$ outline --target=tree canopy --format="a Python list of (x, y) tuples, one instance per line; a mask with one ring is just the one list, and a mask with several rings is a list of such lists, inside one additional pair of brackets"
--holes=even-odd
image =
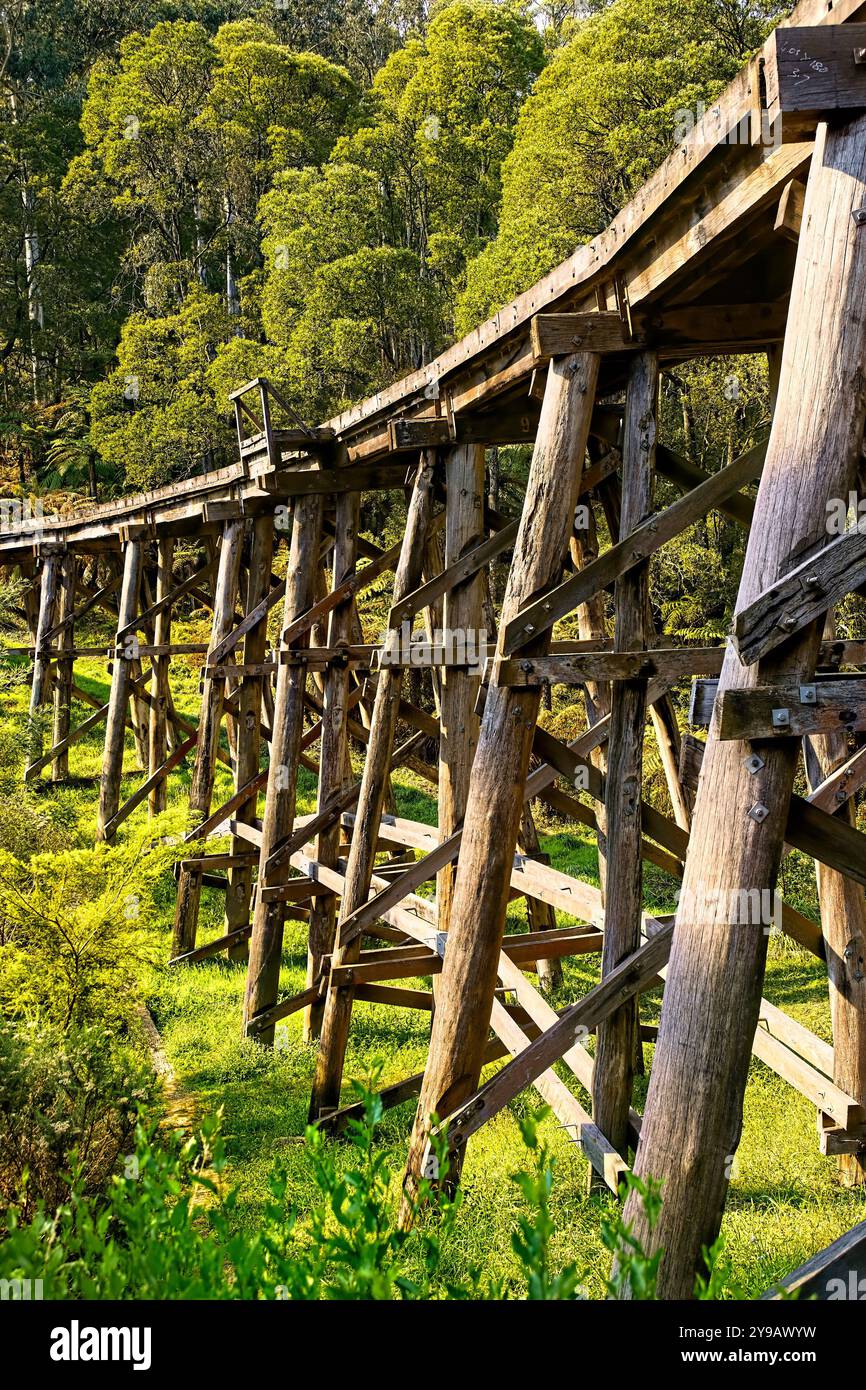
[[(6, 269), (0, 281), (0, 433), (10, 487), (103, 490), (154, 485), (223, 462), (232, 446), (228, 391), (257, 372), (270, 377), (311, 423), (422, 364), (596, 234), (675, 143), (682, 114), (711, 99), (757, 46), (779, 12), (765, 0), (362, 0), (46, 0), (36, 7), (17, 0), (0, 11), (6, 55), (0, 81), (8, 118), (0, 135), (0, 244)], [(665, 375), (670, 426), (686, 446), (718, 461), (753, 424), (746, 405), (719, 398), (719, 374), (698, 366)], [(714, 404), (700, 429), (704, 391)]]

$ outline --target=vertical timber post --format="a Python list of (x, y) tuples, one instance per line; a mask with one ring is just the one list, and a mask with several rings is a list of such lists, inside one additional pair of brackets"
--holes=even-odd
[[(641, 810), (643, 747), (646, 713), (646, 680), (614, 681), (611, 704), (605, 808), (608, 863), (615, 866), (606, 884), (602, 972), (603, 979), (640, 944), (642, 908)], [(656, 404), (658, 392), (658, 362), (654, 352), (635, 355), (629, 371), (624, 422), (622, 503), (620, 518), (620, 540), (625, 539), (647, 515), (652, 503), (656, 437)], [(637, 1013), (635, 1001), (630, 1000), (599, 1024), (593, 1080), (593, 1120), (621, 1156), (627, 1158), (628, 1117), (633, 1083)], [(648, 564), (631, 567), (616, 583), (615, 649), (621, 651), (643, 650), (647, 646)]]
[[(443, 666), (440, 675), (440, 733), (438, 819), (440, 838), (446, 839), (462, 824), (480, 722), (475, 710), (480, 677), (466, 666)], [(483, 539), (485, 475), (485, 451), (482, 445), (468, 444), (455, 446), (446, 459), (446, 511), (444, 564), (446, 570)], [(460, 639), (477, 644), (483, 613), (483, 571), (479, 571), (470, 579), (447, 590), (443, 600), (443, 640), (452, 643)], [(438, 930), (448, 932), (457, 865), (450, 863), (437, 874)]]
[[(73, 617), (75, 597), (76, 563), (74, 552), (67, 550), (61, 558), (59, 568), (56, 621), (65, 624), (56, 635), (56, 644), (59, 654), (55, 665), (53, 739), (55, 746), (68, 737), (70, 727), (73, 668), (72, 650), (74, 646)], [(68, 748), (54, 756), (52, 763), (51, 781), (62, 782), (68, 778), (69, 762)]]
[[(329, 664), (324, 681), (317, 810), (321, 811), (346, 784), (348, 760), (347, 728), (349, 683), (347, 663), (339, 659)], [(348, 492), (337, 497), (332, 574), (332, 587), (335, 591), (355, 574), (360, 502), (360, 493)], [(333, 950), (336, 918), (336, 901), (333, 894), (313, 898), (310, 910), (307, 974), (307, 983), (311, 986), (320, 976), (324, 956)], [(355, 599), (351, 596), (337, 604), (330, 614), (327, 647), (336, 648), (351, 641)], [(315, 859), (329, 867), (335, 867), (339, 856), (340, 820), (318, 834), (316, 842)], [(320, 1033), (325, 1001), (318, 1000), (304, 1011), (304, 1041), (314, 1041)]]
[[(478, 1083), (493, 1001), (513, 863), (522, 809), (522, 799), (541, 692), (490, 685), (470, 782), (451, 918), (428, 1060), (408, 1157), (404, 1218), (409, 1220), (432, 1112), (443, 1117), (470, 1097)], [(599, 368), (598, 354), (579, 353), (550, 362), (520, 525), (500, 619), (500, 635), (522, 608), (560, 578), (579, 490)], [(527, 657), (546, 653), (551, 635), (544, 633), (524, 647)]]
[[(537, 829), (530, 804), (524, 803), (518, 845), (519, 849), (528, 858), (544, 864), (550, 864), (549, 855), (541, 851)], [(526, 901), (528, 927), (530, 931), (554, 931), (557, 926), (555, 910), (551, 904), (527, 894)], [(536, 973), (543, 992), (550, 994), (562, 984), (562, 964), (557, 958), (536, 960)]]
[[(255, 1016), (277, 1002), (283, 933), (284, 903), (263, 901), (262, 888), (287, 882), (290, 866), (284, 862), (275, 870), (268, 869), (268, 862), (275, 849), (291, 835), (295, 815), (297, 779), (307, 677), (305, 665), (300, 661), (280, 664), (278, 670), (256, 902), (250, 946), (244, 1009), (244, 1030)], [(322, 524), (323, 501), (321, 497), (299, 498), (294, 507), (284, 608), (284, 629), (312, 606)], [(254, 1032), (255, 1039), (266, 1046), (273, 1046), (274, 1026)], [(308, 634), (300, 640), (303, 646), (309, 645)]]
[[(379, 672), (368, 744), (348, 860), (340, 916), (341, 923), (366, 901), (370, 889), (400, 701), (403, 672), (400, 666), (384, 666)], [(352, 1008), (351, 988), (330, 989), (326, 1000), (309, 1115), (313, 1121), (338, 1105)], [(395, 604), (418, 586), (424, 554), (424, 543), (431, 517), (435, 455), (432, 451), (421, 457), (409, 506), (405, 532), (394, 582), (393, 600)], [(357, 960), (361, 944), (360, 936), (342, 946), (338, 934), (333, 964), (345, 966)]]
[[(162, 766), (167, 754), (167, 727), (170, 699), (169, 673), (170, 655), (155, 655), (152, 661), (153, 677), (152, 698), (149, 713), (148, 740), (148, 773), (152, 775)], [(157, 562), (155, 602), (162, 602), (171, 591), (174, 541), (171, 537), (162, 537), (157, 544)], [(170, 645), (172, 618), (171, 605), (167, 605), (156, 616), (154, 627), (154, 645)], [(166, 809), (168, 779), (164, 777), (150, 791), (148, 799), (149, 816), (154, 817)]]
[[(190, 812), (195, 816), (206, 817), (210, 811), (224, 703), (225, 680), (209, 675), (205, 665), (202, 686), (202, 700), (189, 802)], [(215, 649), (230, 633), (233, 625), (244, 531), (243, 520), (230, 520), (225, 523), (221, 540), (215, 589), (210, 647)], [(177, 956), (194, 949), (202, 882), (202, 871), (181, 868), (178, 880), (173, 936), (172, 955)]]
[[(127, 646), (115, 645), (107, 716), (97, 824), (97, 840), (106, 839), (106, 827), (114, 817), (119, 807), (128, 700), (133, 652), (137, 651), (137, 643)], [(144, 541), (130, 536), (125, 542), (123, 561), (123, 577), (118, 612), (117, 633), (133, 624), (137, 612), (144, 556)]]
[[(650, 1233), (640, 1201), (629, 1198), (623, 1216), (648, 1250), (663, 1248), (658, 1287), (662, 1298), (691, 1297), (703, 1246), (710, 1247), (719, 1232), (732, 1156), (740, 1141), (743, 1100), (764, 975), (767, 945), (764, 924), (732, 924), (726, 906), (741, 890), (775, 890), (797, 757), (794, 739), (762, 745), (763, 766), (753, 773), (746, 767), (747, 743), (719, 740), (714, 721), (704, 755), (642, 1132), (635, 1166), (637, 1174), (662, 1181), (665, 1200), (657, 1226)], [(866, 201), (866, 116), (831, 129), (819, 124), (808, 180), (783, 353), (777, 403), (736, 606), (742, 610), (783, 574), (793, 554), (826, 542), (827, 499), (846, 496), (856, 476), (866, 409), (866, 323), (862, 310), (866, 281), (866, 230), (852, 216)], [(821, 628), (817, 621), (747, 668), (731, 646), (725, 655), (719, 692), (780, 680), (795, 684), (813, 679)]]
[[(261, 748), (261, 728), (263, 673), (251, 669), (242, 676), (238, 693), (237, 743), (235, 762), (235, 792), (239, 791), (258, 774)], [(244, 611), (247, 616), (268, 596), (274, 550), (274, 513), (266, 513), (253, 521), (244, 599)], [(252, 886), (252, 868), (249, 863), (229, 868), (226, 894), (225, 925), (227, 934), (248, 924)], [(263, 664), (266, 655), (268, 619), (266, 615), (244, 636), (241, 661), (244, 665), (253, 667)], [(251, 825), (256, 819), (258, 797), (254, 795), (236, 811), (236, 820)], [(229, 960), (245, 960), (248, 956), (248, 943), (229, 947)], [(237, 854), (249, 848), (247, 842), (235, 836), (232, 843), (232, 853)]]
[[(817, 861), (816, 870), (821, 923), (826, 955), (833, 1042), (833, 1080), (840, 1089), (866, 1108), (866, 900), (862, 884)], [(850, 757), (845, 730), (839, 729), (809, 740), (815, 760), (816, 781), (822, 780), (837, 770)], [(842, 1153), (837, 1155), (837, 1167), (843, 1185), (852, 1187), (866, 1184), (866, 1157), (860, 1153)], [(836, 816), (851, 825), (855, 824), (853, 800), (847, 798), (836, 812)], [(836, 625), (829, 613), (824, 630), (824, 639), (833, 640)], [(806, 765), (811, 777), (812, 765), (807, 755)]]
[[(577, 608), (579, 640), (591, 642), (597, 647), (605, 648), (608, 637), (604, 593), (597, 593)], [(583, 568), (598, 558), (597, 526), (593, 507), (589, 505), (588, 526), (583, 536), (572, 536), (570, 547), (571, 556), (576, 568)], [(584, 689), (588, 727), (609, 715), (611, 701), (610, 682), (586, 682)], [(607, 874), (606, 824), (603, 805), (596, 807), (598, 866), (602, 905), (605, 901)], [(606, 742), (591, 752), (591, 761), (604, 776), (607, 768)], [(592, 440), (588, 457), (593, 458)]]
[(47, 635), (53, 625), (59, 579), (60, 555), (51, 551), (46, 554), (41, 566), (41, 580), (30, 704), (30, 727), (28, 743), (29, 751), (28, 768), (42, 756), (42, 737), (39, 722), (39, 711), (45, 701), (50, 675), (50, 657), (47, 653)]

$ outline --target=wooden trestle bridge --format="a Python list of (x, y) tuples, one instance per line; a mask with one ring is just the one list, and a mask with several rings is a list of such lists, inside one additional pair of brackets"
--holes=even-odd
[[(827, 503), (861, 487), (866, 375), (866, 31), (866, 4), (805, 0), (606, 231), (438, 359), (316, 429), (274, 425), (281, 404), (263, 381), (235, 393), (240, 458), (218, 472), (9, 531), (0, 540), (0, 563), (31, 577), (32, 711), (53, 700), (53, 746), (32, 752), (26, 776), (65, 776), (70, 746), (102, 720), (106, 732), (98, 833), (110, 841), (130, 812), (164, 808), (167, 779), (185, 758), (192, 762), (190, 856), (179, 865), (173, 959), (190, 963), (220, 952), (249, 961), (243, 1028), (269, 1046), (278, 1020), (304, 1009), (306, 1036), (319, 1042), (310, 1116), (338, 1129), (344, 1062), (354, 1006), (381, 1000), (433, 1014), (427, 1068), (385, 1092), (386, 1105), (419, 1096), (406, 1180), (410, 1191), (425, 1163), (430, 1113), (446, 1118), (455, 1167), (471, 1134), (523, 1089), (533, 1085), (576, 1136), (600, 1179), (615, 1188), (636, 1148), (635, 1170), (664, 1181), (664, 1210), (652, 1239), (666, 1249), (659, 1286), (665, 1297), (689, 1296), (701, 1250), (718, 1232), (752, 1053), (815, 1104), (821, 1145), (852, 1184), (866, 1178), (866, 839), (854, 826), (852, 799), (866, 781), (866, 750), (848, 735), (866, 729), (866, 643), (834, 638), (833, 605), (866, 582), (866, 528), (827, 535)], [(768, 439), (711, 476), (655, 438), (659, 373), (689, 357), (766, 352), (775, 408)], [(650, 557), (714, 508), (749, 532), (733, 637), (721, 647), (672, 647), (648, 616)], [(782, 855), (792, 846), (815, 858), (822, 926), (784, 905), (780, 927), (826, 963), (834, 1028), (833, 1048), (762, 998), (767, 923), (730, 905), (774, 892)], [(172, 609), (189, 595), (213, 609), (198, 725), (183, 721), (172, 703), (171, 660), (191, 650), (172, 641)], [(70, 700), (89, 700), (74, 680), (76, 622), (99, 605), (116, 619), (109, 701), (71, 729)], [(601, 889), (553, 870), (539, 852), (532, 807), (538, 800), (599, 833)], [(358, 595), (393, 572), (389, 633), (491, 634), (478, 671), (464, 650), (361, 641)], [(521, 516), (505, 517), (486, 504), (485, 448), (516, 442), (535, 443)], [(403, 542), (384, 553), (357, 535), (364, 494), (405, 488), (408, 512)], [(630, 1106), (640, 1031), (637, 999), (662, 976), (665, 997), (644, 1116)], [(529, 977), (555, 978), (562, 956), (600, 952), (600, 983), (559, 1015)], [(585, 691), (588, 729), (567, 743), (537, 727), (542, 688), (559, 682)], [(438, 831), (394, 814), (389, 774), (405, 763), (438, 788)], [(293, 999), (278, 996), (284, 919), (309, 919), (309, 986)], [(642, 861), (661, 866), (683, 889), (678, 920), (652, 921), (642, 903)], [(674, 812), (668, 819), (641, 798), (645, 728), (658, 743)], [(201, 947), (195, 939), (202, 884), (225, 887), (225, 935)], [(120, 804), (127, 729), (146, 772), (135, 794)], [(295, 816), (298, 767), (318, 770), (318, 811)], [(670, 690), (693, 676), (693, 733), (680, 735)], [(427, 670), (436, 716), (408, 699), (407, 665)], [(182, 581), (172, 571), (176, 539), (200, 542), (200, 567)], [(530, 931), (502, 938), (507, 902), (525, 896)], [(230, 761), (236, 791), (224, 805), (212, 804), (216, 760)], [(512, 554), (502, 605), (491, 604), (488, 563)], [(592, 1115), (551, 1067), (560, 1060), (592, 1098)], [(551, 641), (556, 620), (578, 613), (580, 641)], [(617, 542), (599, 554), (593, 518), (602, 512)], [(807, 799), (791, 794), (801, 750), (812, 790)], [(285, 580), (273, 575), (274, 552), (284, 535), (290, 552)], [(655, 475), (673, 483), (678, 500), (656, 508)], [(349, 740), (367, 750), (360, 784), (351, 775)], [(268, 614), (282, 607), (282, 637), (269, 649)], [(394, 985), (410, 976), (433, 976), (433, 993)], [(207, 853), (206, 839), (231, 833), (230, 853)], [(479, 1089), (485, 1062), (512, 1059)], [(605, 624), (605, 592), (614, 591), (613, 640)], [(638, 1203), (625, 1213), (650, 1240)], [(574, 530), (577, 504), (588, 507), (589, 524)], [(436, 878), (436, 901), (416, 890)]]

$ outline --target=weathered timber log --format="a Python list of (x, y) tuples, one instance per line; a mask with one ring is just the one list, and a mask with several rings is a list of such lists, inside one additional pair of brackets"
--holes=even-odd
[[(128, 699), (131, 680), (131, 664), (137, 647), (133, 646), (118, 647), (113, 661), (111, 687), (109, 697), (97, 824), (97, 839), (106, 839), (106, 827), (116, 814), (119, 806)], [(124, 550), (123, 576), (118, 614), (118, 631), (131, 625), (137, 609), (143, 564), (143, 540), (134, 539), (126, 542)]]
[(539, 361), (554, 357), (566, 356), (574, 353), (591, 351), (599, 353), (634, 351), (641, 345), (633, 339), (629, 339), (627, 326), (617, 311), (541, 314), (535, 316), (531, 322), (530, 338), (533, 355)]
[[(151, 777), (164, 764), (167, 753), (168, 712), (171, 696), (169, 681), (170, 655), (160, 655), (152, 657), (153, 681), (153, 700), (149, 712), (148, 743), (148, 767)], [(161, 537), (157, 544), (157, 564), (155, 589), (154, 646), (171, 646), (172, 605), (168, 600), (172, 590), (172, 569), (174, 553), (174, 540), (170, 537)], [(167, 778), (160, 778), (153, 786), (148, 797), (149, 816), (153, 817), (165, 810), (167, 802)]]
[[(734, 618), (733, 636), (742, 661), (751, 664), (806, 627), (849, 593), (859, 588), (866, 580), (866, 528), (858, 525), (825, 543), (773, 584), (768, 586), (749, 606)], [(829, 500), (834, 504), (836, 520), (841, 509), (844, 518), (847, 507), (847, 498)], [(831, 506), (825, 514), (828, 524), (834, 520), (834, 512)]]
[[(607, 877), (602, 979), (634, 951), (640, 943), (642, 911), (641, 799), (644, 737), (647, 706), (647, 681), (641, 678), (613, 683), (605, 801), (607, 854), (616, 871)], [(624, 427), (620, 538), (623, 542), (651, 509), (653, 496), (659, 361), (653, 352), (636, 355), (629, 372)], [(631, 1000), (599, 1024), (593, 1087), (593, 1113), (596, 1124), (625, 1160), (628, 1156), (628, 1115), (631, 1099), (638, 1022), (637, 1005)], [(618, 651), (640, 651), (648, 644), (648, 564), (631, 567), (617, 582), (615, 644)]]
[(717, 695), (718, 737), (722, 739), (745, 740), (769, 740), (832, 733), (838, 730), (851, 732), (866, 728), (866, 678), (842, 675), (835, 677), (821, 677), (802, 682), (763, 684), (747, 690), (729, 690)]
[(783, 140), (800, 139), (831, 111), (862, 110), (866, 104), (866, 71), (857, 56), (866, 42), (866, 24), (849, 24), (844, 27), (805, 25), (775, 30), (769, 35), (762, 49), (762, 85), (767, 115), (771, 128), (781, 119)]
[[(264, 660), (267, 647), (267, 616), (275, 538), (273, 514), (266, 514), (254, 520), (249, 541), (249, 556), (244, 595), (244, 611), (243, 662), (254, 669), (241, 677), (238, 695), (238, 741), (234, 771), (235, 790), (239, 791), (259, 774), (263, 675), (254, 668)], [(225, 914), (226, 935), (230, 935), (249, 923), (252, 882), (252, 867), (248, 862), (229, 867)], [(250, 823), (256, 818), (257, 796), (252, 796), (236, 810), (236, 819)], [(228, 949), (229, 960), (245, 960), (248, 954), (248, 938), (234, 942)], [(232, 847), (237, 854), (243, 848), (239, 842)]]
[[(324, 681), (317, 806), (319, 812), (349, 784), (351, 771), (348, 761), (348, 721), (349, 673), (344, 663), (333, 663), (326, 672)], [(359, 528), (360, 494), (352, 491), (337, 498), (332, 569), (332, 589), (339, 590), (354, 578), (357, 565), (357, 533)], [(309, 987), (321, 979), (323, 959), (335, 948), (336, 904), (333, 894), (313, 903), (310, 918), (306, 982)], [(353, 595), (350, 589), (329, 613), (328, 646), (335, 647), (352, 639), (354, 604)], [(316, 838), (315, 859), (335, 869), (339, 858), (339, 821), (322, 826)], [(320, 1035), (325, 1002), (319, 997), (304, 1010), (304, 1041), (315, 1041)]]
[[(440, 707), (438, 811), (439, 832), (445, 839), (462, 824), (480, 724), (475, 708), (480, 676), (467, 668), (443, 668), (440, 673), (439, 703)], [(444, 573), (483, 541), (485, 459), (483, 446), (464, 445), (452, 450), (446, 461), (446, 513)], [(481, 650), (480, 635), (483, 617), (483, 575), (478, 571), (444, 591), (443, 632), (466, 643), (472, 639), (476, 650)], [(440, 931), (449, 931), (457, 865), (453, 861), (442, 868), (437, 877), (437, 899)]]
[[(836, 870), (817, 862), (816, 868), (821, 924), (825, 943), (833, 1036), (833, 1081), (866, 1106), (866, 899), (862, 885)], [(806, 766), (814, 792), (849, 763), (847, 736), (842, 729), (811, 739), (807, 749)], [(842, 1182), (850, 1186), (866, 1184), (866, 1155), (866, 1151), (838, 1154), (837, 1163)], [(854, 826), (853, 803), (844, 792), (835, 816)], [(824, 636), (833, 637), (833, 619), (828, 615)]]
[[(307, 671), (300, 665), (281, 665), (278, 669), (259, 868), (259, 886), (287, 881), (290, 866), (286, 863), (267, 869), (273, 851), (291, 835), (295, 816), (297, 771), (299, 766)], [(255, 909), (244, 1004), (244, 1030), (249, 1031), (250, 1020), (274, 1006), (277, 999), (283, 928), (283, 910), (280, 904), (267, 904), (258, 896)], [(322, 519), (322, 498), (299, 499), (294, 510), (286, 585), (283, 628), (308, 609), (313, 601)], [(265, 1046), (273, 1044), (273, 1025), (259, 1030), (255, 1035)], [(308, 637), (301, 636), (299, 646), (307, 645)]]
[(443, 1110), (442, 1126), (447, 1125), (449, 1151), (453, 1160), (459, 1161), (469, 1137), (547, 1069), (614, 1011), (651, 985), (668, 958), (674, 928), (668, 925), (662, 927), (582, 999), (571, 1006), (530, 1045), (475, 1094), (450, 1111)]
[(50, 657), (47, 651), (47, 634), (53, 626), (60, 572), (61, 556), (56, 552), (48, 552), (41, 565), (38, 615), (29, 713), (30, 719), (27, 766), (25, 770), (25, 778), (30, 768), (41, 756), (43, 746), (39, 710), (45, 702), (50, 676)]
[[(539, 658), (494, 659), (490, 664), (489, 677), (499, 685), (537, 687), (545, 683), (574, 685), (602, 681), (631, 682), (659, 677), (669, 685), (686, 676), (702, 672), (715, 673), (720, 671), (724, 655), (724, 646), (693, 648), (658, 648), (631, 651), (591, 651), (576, 653), (555, 653)], [(635, 573), (639, 566), (623, 575), (623, 580)]]
[[(64, 744), (69, 735), (73, 676), (73, 660), (71, 653), (74, 646), (73, 625), (76, 577), (76, 560), (73, 552), (69, 549), (59, 560), (56, 615), (60, 630), (57, 637), (58, 653), (54, 674), (54, 691), (53, 746)], [(68, 744), (56, 752), (52, 762), (51, 779), (54, 783), (65, 781), (68, 776)]]
[[(192, 776), (189, 801), (190, 813), (195, 819), (207, 817), (210, 811), (217, 753), (224, 710), (225, 681), (208, 675), (205, 667), (195, 763)], [(244, 534), (243, 520), (226, 521), (221, 540), (214, 599), (211, 646), (223, 640), (233, 623)], [(194, 949), (202, 883), (200, 873), (183, 871), (179, 874), (173, 933), (172, 956), (181, 956)]]
[[(710, 1246), (718, 1234), (732, 1156), (740, 1139), (743, 1097), (764, 972), (767, 939), (762, 926), (731, 923), (730, 912), (707, 909), (707, 888), (722, 905), (744, 889), (774, 890), (783, 845), (795, 767), (796, 743), (766, 746), (763, 766), (751, 772), (746, 744), (721, 741), (711, 728), (698, 793), (683, 888), (684, 897), (702, 908), (679, 914), (636, 1171), (664, 1182), (665, 1200), (658, 1226), (650, 1233), (640, 1202), (629, 1200), (624, 1217), (650, 1249), (664, 1247), (658, 1290), (666, 1298), (691, 1296), (703, 1246)], [(811, 166), (791, 299), (778, 397), (737, 604), (741, 612), (784, 573), (796, 548), (816, 545), (825, 531), (827, 499), (846, 495), (855, 478), (866, 408), (866, 327), (859, 309), (866, 286), (866, 238), (851, 214), (866, 199), (866, 117), (832, 130), (820, 126)], [(821, 631), (813, 624), (757, 665), (744, 669), (734, 651), (728, 652), (719, 685), (722, 692), (785, 678), (792, 683), (808, 681), (815, 668)]]
[[(605, 601), (603, 593), (596, 593), (577, 607), (579, 637), (590, 643), (597, 650), (609, 645)], [(576, 570), (584, 568), (598, 557), (598, 535), (595, 509), (589, 505), (587, 512), (587, 525), (579, 531), (575, 528), (569, 542), (571, 558)], [(588, 678), (584, 684), (584, 694), (588, 725), (593, 726), (605, 720), (605, 727), (609, 727), (610, 705), (610, 685), (608, 681)], [(607, 871), (607, 854), (604, 809), (600, 804), (592, 821), (596, 834), (601, 901), (603, 906), (606, 891)], [(593, 766), (603, 775), (607, 769), (607, 747), (601, 744), (589, 751)], [(588, 457), (597, 458), (599, 450), (598, 442), (591, 438), (588, 442)], [(622, 423), (621, 417), (615, 434), (617, 444), (621, 443)]]
[[(517, 846), (523, 856), (544, 865), (548, 864), (549, 856), (542, 852), (535, 822), (530, 804), (524, 803)], [(557, 927), (555, 909), (550, 903), (527, 892), (527, 915), (531, 931), (555, 931)], [(546, 992), (553, 992), (562, 982), (562, 970), (558, 961), (540, 959), (537, 963), (538, 982)]]
[[(351, 965), (360, 951), (360, 937), (346, 941), (341, 930), (344, 921), (367, 900), (373, 876), (379, 824), (382, 816), (400, 701), (402, 673), (400, 669), (379, 672), (367, 749), (346, 871), (336, 946), (333, 957), (333, 965)], [(330, 989), (326, 1000), (310, 1108), (311, 1120), (338, 1106), (352, 1007), (351, 989)], [(432, 515), (435, 454), (423, 454), (417, 468), (394, 585), (395, 602), (417, 587), (420, 578), (426, 538)]]
[[(420, 1172), (430, 1113), (449, 1114), (473, 1092), (479, 1078), (485, 1032), (489, 1021), (525, 783), (539, 703), (538, 692), (493, 688), (488, 692), (467, 803), (439, 1005), (434, 1016), (430, 1053), (408, 1157), (406, 1215)], [(599, 356), (587, 352), (550, 363), (518, 537), (502, 611), (502, 629), (537, 593), (545, 591), (561, 574), (577, 501), (599, 368)], [(548, 640), (545, 633), (528, 654), (543, 654)]]

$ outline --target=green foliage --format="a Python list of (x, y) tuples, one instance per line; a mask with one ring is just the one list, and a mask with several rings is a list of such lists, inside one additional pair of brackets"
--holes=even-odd
[(185, 475), (202, 466), (205, 457), (225, 448), (233, 438), (228, 418), (219, 412), (209, 376), (218, 345), (230, 342), (232, 328), (221, 298), (196, 285), (191, 286), (176, 311), (157, 318), (138, 312), (126, 320), (118, 348), (118, 366), (105, 380), (94, 387), (91, 398), (92, 441), (108, 464), (125, 473), (128, 485), (142, 489)]
[(675, 144), (682, 111), (696, 111), (698, 102), (708, 103), (733, 76), (750, 50), (759, 44), (768, 26), (768, 13), (743, 2), (725, 6), (716, 0), (613, 0), (574, 28), (573, 36), (554, 55), (521, 110), (513, 149), (503, 165), (503, 195), (498, 235), (469, 266), (467, 287), (457, 306), (457, 332), (468, 331), (602, 230)]
[(34, 854), (27, 860), (17, 858), (6, 849), (0, 849), (0, 1005), (6, 1017), (29, 1020), (48, 1019), (64, 1030), (93, 1021), (128, 1022), (136, 1008), (135, 986), (142, 963), (152, 958), (154, 931), (165, 874), (179, 853), (177, 846), (154, 840), (155, 828), (145, 829), (116, 847), (101, 843), (94, 847)]
[(18, 1221), (30, 1221), (40, 1207), (53, 1213), (74, 1191), (80, 1196), (101, 1194), (121, 1155), (130, 1152), (140, 1108), (153, 1099), (154, 1075), (132, 1048), (119, 1047), (113, 1030), (93, 1025), (65, 1032), (55, 1025), (0, 1022), (0, 1202), (5, 1206), (15, 1203)]
[(735, 1280), (731, 1262), (726, 1253), (723, 1238), (719, 1237), (710, 1248), (702, 1247), (702, 1254), (705, 1272), (699, 1272), (696, 1278), (695, 1295), (699, 1301), (714, 1301), (724, 1299), (745, 1297)]
[[(650, 1256), (634, 1233), (632, 1226), (624, 1223), (619, 1207), (602, 1217), (601, 1226), (602, 1240), (614, 1259), (614, 1266), (607, 1287), (611, 1298), (621, 1298), (626, 1294), (633, 1300), (655, 1300), (658, 1271), (664, 1252), (660, 1247)], [(619, 1190), (623, 1203), (630, 1193), (636, 1192), (642, 1204), (648, 1228), (651, 1233), (657, 1225), (662, 1206), (661, 1185), (650, 1177), (645, 1181), (628, 1171)]]
[(502, 162), (509, 149), (519, 108), (543, 62), (539, 36), (522, 9), (485, 0), (456, 0), (435, 15), (424, 39), (413, 40), (392, 56), (376, 76), (356, 131), (338, 141), (325, 168), (282, 175), (260, 208), (269, 270), (263, 294), (263, 319), (270, 338), (285, 350), (297, 399), (311, 416), (321, 415), (397, 377), (441, 349), (452, 332), (451, 307), (468, 258), (495, 233)]
[(523, 1195), (527, 1210), (518, 1217), (518, 1228), (512, 1235), (512, 1247), (526, 1273), (527, 1281), (527, 1297), (531, 1300), (571, 1300), (582, 1295), (582, 1276), (576, 1264), (570, 1262), (557, 1272), (552, 1271), (550, 1246), (555, 1230), (549, 1203), (554, 1177), (554, 1160), (547, 1145), (539, 1140), (539, 1122), (550, 1112), (545, 1107), (519, 1119), (521, 1135), (528, 1151), (534, 1159), (534, 1169), (518, 1172), (513, 1179)]
[(279, 10), (270, 18), (282, 42), (298, 51), (314, 51), (345, 66), (359, 82), (368, 84), (394, 51), (423, 32), (429, 6), (426, 0), (280, 0)]
[(71, 215), (59, 192), (69, 161), (80, 151), (79, 120), (82, 89), (92, 63), (111, 50), (123, 34), (137, 25), (148, 28), (159, 18), (161, 4), (141, 0), (41, 0), (37, 6), (16, 0), (2, 9), (3, 63), (0, 67), (0, 96), (5, 116), (0, 126), (0, 255), (5, 271), (0, 283), (0, 369), (3, 379), (3, 433), (22, 441), (31, 404), (57, 400), (63, 383), (93, 376), (109, 361), (118, 325), (118, 305), (110, 293), (119, 243), (112, 223), (89, 224)]
[[(225, 1182), (226, 1155), (218, 1118), (205, 1122), (198, 1137), (162, 1145), (145, 1122), (137, 1125), (135, 1149), (99, 1201), (88, 1195), (80, 1163), (63, 1202), (55, 1210), (47, 1200), (11, 1208), (6, 1215), (7, 1238), (0, 1246), (0, 1277), (43, 1279), (47, 1298), (364, 1300), (498, 1298), (502, 1288), (470, 1268), (458, 1283), (442, 1275), (442, 1260), (463, 1198), (449, 1194), (446, 1184), (421, 1183), (410, 1228), (398, 1226), (392, 1173), (374, 1138), (382, 1104), (367, 1086), (355, 1086), (364, 1114), (348, 1128), (351, 1162), (346, 1166), (335, 1163), (336, 1148), (311, 1126), (305, 1136), (314, 1164), (317, 1198), (306, 1213), (292, 1210), (287, 1170), (278, 1163), (271, 1171), (263, 1217), (255, 1231), (241, 1234), (236, 1230), (237, 1192)], [(531, 1122), (526, 1129), (527, 1143), (536, 1153), (535, 1174), (517, 1174), (529, 1210), (514, 1241), (530, 1298), (571, 1298), (577, 1287), (572, 1269), (556, 1277), (549, 1271), (547, 1202), (552, 1174), (545, 1148), (538, 1149)], [(448, 1174), (443, 1138), (436, 1145), (443, 1180)]]

